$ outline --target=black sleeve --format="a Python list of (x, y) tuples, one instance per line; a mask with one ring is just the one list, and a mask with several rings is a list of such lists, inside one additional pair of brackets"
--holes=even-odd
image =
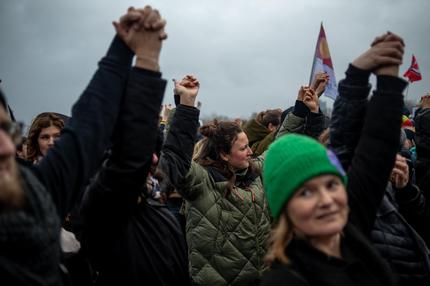
[(316, 139), (317, 139), (319, 135), (323, 132), (324, 126), (324, 114), (320, 111), (316, 113), (311, 112), (309, 108), (305, 105), (303, 101), (296, 100), (295, 105), (293, 110), (293, 114), (301, 118), (305, 118), (305, 123), (301, 129), (298, 133), (305, 134)]
[(275, 269), (273, 269), (264, 274), (260, 286), (284, 286), (282, 285), (289, 286), (310, 286), (310, 284), (300, 275), (296, 272), (291, 270), (285, 266), (280, 266)]
[(48, 152), (47, 156), (37, 165), (33, 169), (46, 188), (50, 192), (60, 217), (64, 217), (70, 209), (80, 190), (99, 166), (104, 152), (109, 143), (116, 120), (130, 67), (133, 55), (131, 51), (119, 38), (115, 37), (106, 55), (99, 63), (99, 67), (89, 84), (77, 102), (73, 107), (70, 122), (63, 130), (60, 138)]
[(387, 183), (395, 161), (395, 156), (398, 149), (399, 141), (403, 100), (402, 92), (407, 83), (398, 77), (384, 76), (378, 76), (377, 83), (377, 89), (370, 101), (364, 123), (363, 130), (352, 160), (351, 166), (348, 172), (348, 187), (349, 203), (351, 211), (350, 216), (351, 221), (357, 226), (368, 236), (374, 224), (376, 213), (379, 207), (384, 194)]
[(417, 154), (418, 158), (423, 159), (430, 161), (430, 107), (425, 109), (420, 109), (415, 117), (416, 136), (415, 136), (417, 148)]
[(370, 73), (366, 71), (357, 68), (349, 64), (345, 79), (339, 82), (339, 94), (334, 104), (330, 127), (330, 137), (328, 147), (336, 154), (345, 170), (349, 168), (356, 147), (360, 138), (368, 103), (367, 99), (371, 87), (368, 82)]
[(101, 207), (109, 212), (102, 216), (117, 215), (119, 213), (108, 211), (114, 209), (122, 213), (127, 213), (131, 206), (136, 205), (139, 193), (146, 182), (146, 178), (152, 162), (152, 155), (155, 149), (159, 113), (166, 84), (166, 81), (160, 78), (160, 74), (134, 67), (130, 74), (125, 96), (115, 130), (115, 138), (110, 157), (104, 164), (97, 177), (90, 187), (85, 197), (84, 208), (89, 214), (93, 213), (100, 214)]
[(428, 224), (430, 216), (430, 208), (424, 195), (419, 188), (415, 185), (411, 184), (407, 184), (404, 188), (400, 189), (394, 188), (396, 201), (399, 206), (399, 211), (404, 217), (417, 231), (423, 238), (428, 239), (429, 235)]
[(299, 117), (303, 118), (307, 117), (310, 112), (309, 108), (305, 105), (303, 101), (297, 100), (296, 99), (295, 105), (293, 111), (292, 109), (293, 114)]
[(180, 184), (180, 180), (184, 178), (191, 166), (192, 156), (196, 139), (198, 126), (199, 110), (196, 108), (183, 105), (179, 105), (176, 109), (167, 137), (164, 143), (160, 160), (159, 167), (167, 176), (172, 184), (176, 187)]
[(415, 123), (416, 133), (415, 137), (416, 141), (416, 146), (417, 160), (415, 168), (416, 168), (416, 180), (417, 184), (425, 194), (426, 198), (430, 200), (430, 107), (425, 109), (420, 109), (415, 117)]
[(317, 113), (310, 112), (306, 119), (305, 128), (305, 134), (316, 139), (318, 139), (319, 135), (323, 132), (324, 128), (324, 122), (325, 118), (324, 114), (320, 111)]
[(133, 68), (130, 74), (124, 98), (115, 130), (115, 138), (111, 154), (93, 181), (87, 189), (82, 203), (81, 212), (83, 223), (83, 237), (82, 242), (84, 248), (95, 265), (102, 263), (104, 257), (109, 256), (116, 241), (121, 234), (123, 229), (127, 227), (137, 206), (139, 194), (146, 182), (146, 178), (152, 161), (152, 154), (155, 148), (158, 122), (158, 116), (166, 84), (166, 81), (162, 80), (159, 73)]

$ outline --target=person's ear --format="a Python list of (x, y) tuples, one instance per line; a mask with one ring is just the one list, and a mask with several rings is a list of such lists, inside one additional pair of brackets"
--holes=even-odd
[(220, 155), (221, 159), (227, 162), (229, 161), (229, 155), (224, 153), (225, 152), (221, 152)]
[(276, 130), (277, 126), (273, 125), (275, 124), (270, 123), (268, 124), (268, 128), (271, 132), (275, 130)]

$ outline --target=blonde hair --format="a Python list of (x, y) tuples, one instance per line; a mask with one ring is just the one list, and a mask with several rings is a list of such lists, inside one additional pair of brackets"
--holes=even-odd
[(290, 220), (289, 220), (285, 211), (283, 211), (275, 228), (271, 232), (269, 240), (269, 245), (267, 253), (264, 259), (265, 263), (270, 265), (276, 261), (285, 264), (289, 264), (290, 261), (285, 252), (286, 249), (293, 237), (293, 231)]
[(206, 145), (207, 137), (204, 137), (204, 138), (200, 140), (195, 144), (193, 152), (192, 159), (193, 161), (197, 161), (197, 160), (200, 156), (202, 152), (204, 145), (205, 143)]

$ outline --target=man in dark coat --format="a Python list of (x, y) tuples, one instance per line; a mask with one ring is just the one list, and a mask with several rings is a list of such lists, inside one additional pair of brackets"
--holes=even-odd
[[(133, 53), (151, 52), (155, 47), (141, 42), (123, 41), (119, 37), (115, 37), (106, 55), (99, 63), (99, 67), (88, 86), (72, 110), (72, 117), (69, 123), (62, 131), (60, 138), (48, 152), (45, 158), (38, 164), (31, 167), (19, 166), (15, 160), (15, 140), (19, 138), (15, 122), (11, 122), (6, 113), (6, 101), (1, 95), (0, 118), (0, 276), (2, 285), (64, 285), (60, 264), (60, 224), (75, 202), (78, 193), (98, 168), (104, 152), (110, 141), (121, 103), (132, 61)], [(149, 65), (153, 64), (148, 58), (143, 60)]]

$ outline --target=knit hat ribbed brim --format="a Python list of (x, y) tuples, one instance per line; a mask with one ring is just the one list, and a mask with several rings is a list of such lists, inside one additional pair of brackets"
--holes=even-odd
[(274, 142), (269, 148), (266, 155), (263, 171), (263, 181), (270, 209), (274, 218), (277, 220), (283, 207), (296, 190), (307, 181), (317, 176), (327, 174), (332, 174), (340, 177), (346, 186), (347, 178), (345, 172), (335, 154), (314, 139), (302, 135), (290, 134), (282, 137)]

